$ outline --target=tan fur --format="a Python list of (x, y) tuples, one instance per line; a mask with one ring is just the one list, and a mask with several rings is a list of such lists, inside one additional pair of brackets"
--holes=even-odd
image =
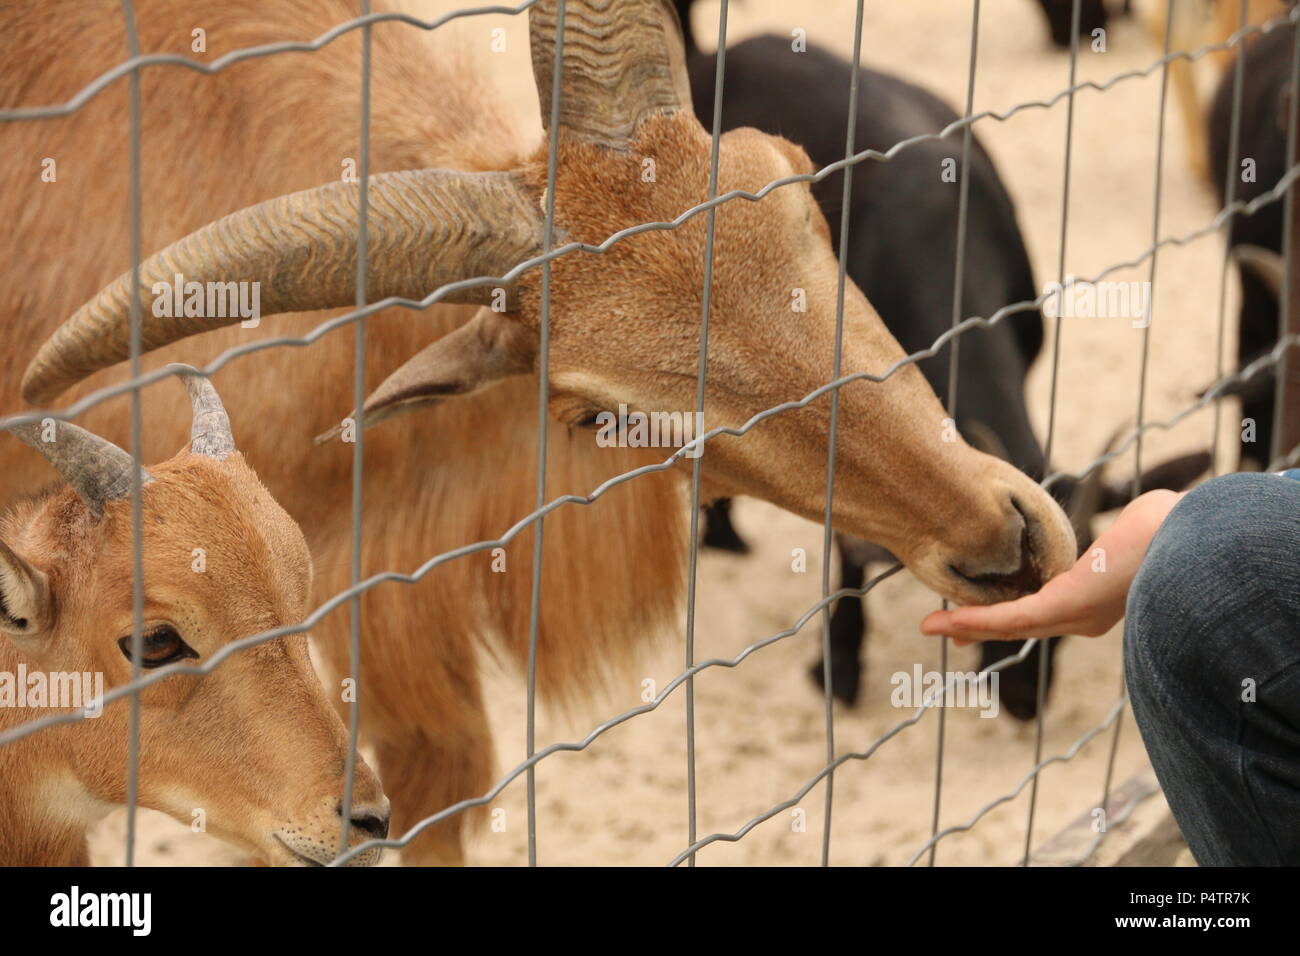
[[(347, 732), (309, 663), (306, 635), (293, 635), (238, 652), (204, 677), (180, 676), (160, 681), (141, 693), (139, 805), (168, 813), (188, 826), (201, 808), (207, 830), (268, 862), (304, 863), (283, 841), (337, 848)], [(232, 640), (298, 622), (310, 610), (311, 562), (304, 537), (237, 454), (223, 461), (185, 453), (151, 470), (154, 480), (143, 486), (144, 628), (170, 623), (203, 662)], [(54, 612), (46, 628), (31, 635), (0, 639), (0, 671), (15, 675), (21, 662), (31, 672), (101, 673), (105, 692), (130, 681), (133, 671), (117, 642), (133, 630), (131, 502), (111, 501), (97, 520), (70, 489), (64, 488), (14, 507), (0, 526), (0, 538), (47, 578)], [(85, 863), (85, 827), (127, 798), (129, 708), (126, 700), (105, 705), (100, 716), (36, 732), (0, 750), (0, 865), (64, 865)], [(387, 815), (387, 802), (373, 772), (361, 760), (356, 773), (354, 811)], [(44, 707), (0, 707), (0, 732), (53, 713)], [(206, 570), (198, 574), (192, 567), (196, 547), (206, 552)], [(352, 846), (370, 836), (354, 828)]]
[[(1067, 521), (1042, 491), (1012, 468), (945, 437), (942, 409), (916, 369), (908, 366), (882, 385), (859, 383), (843, 391), (835, 520), (838, 527), (886, 544), (930, 584), (956, 599), (985, 601), (1007, 595), (1002, 585), (972, 583), (954, 573), (1008, 575), (1031, 557), (1038, 574), (1054, 574), (1075, 556)], [(488, 553), (444, 564), (416, 586), (384, 585), (363, 600), (363, 718), (394, 802), (394, 829), (487, 788), (492, 761), (474, 649), (501, 649), (518, 664), (526, 654), (532, 536), (526, 531), (507, 550), (507, 574), (493, 574)], [(356, 155), (358, 39), (355, 33), (310, 56), (283, 56), (242, 64), (214, 77), (154, 69), (144, 79), (145, 251), (152, 251), (243, 205), (338, 178), (341, 158)], [(550, 494), (586, 493), (610, 476), (664, 458), (665, 451), (597, 448), (591, 433), (563, 425), (619, 401), (644, 410), (690, 411), (694, 403), (705, 216), (674, 232), (639, 235), (598, 258), (578, 254), (556, 262), (553, 313)], [(499, 535), (534, 507), (537, 381), (522, 375), (488, 391), (377, 427), (366, 439), (364, 546), (366, 571), (411, 570), (431, 554)], [(564, 507), (547, 518), (539, 665), (543, 690), (572, 701), (628, 665), (637, 643), (680, 624), (686, 528), (680, 469), (622, 484), (591, 507)], [(825, 222), (806, 187), (779, 189), (760, 204), (733, 202), (719, 212), (706, 424), (739, 424), (762, 408), (806, 394), (830, 378), (837, 271)], [(3, 410), (16, 409), (18, 376), (41, 338), (126, 267), (125, 85), (118, 84), (70, 119), (8, 127), (3, 165), (16, 220), (0, 242), (23, 282), (20, 302), (5, 303), (0, 326), (25, 328), (23, 346), (4, 354)], [(348, 585), (350, 445), (310, 445), (352, 406), (352, 335), (344, 331), (303, 349), (275, 349), (239, 360), (215, 377), (243, 434), (239, 443), (310, 537), (324, 595)], [(429, 52), (427, 38), (392, 24), (375, 28), (372, 172), (431, 165), (480, 170), (523, 167), (540, 206), (545, 178), (544, 151), (530, 151), (480, 81)], [(709, 141), (693, 117), (681, 113), (648, 118), (627, 154), (569, 140), (563, 146), (555, 199), (561, 238), (597, 241), (636, 221), (671, 219), (706, 197)], [(56, 101), (121, 57), (125, 46), (114, 2), (50, 2), (0, 21), (0, 57), (21, 67), (0, 75), (0, 100), (6, 105)], [(742, 439), (718, 440), (705, 454), (708, 492), (759, 494), (808, 517), (821, 517), (829, 403), (824, 399), (805, 410), (776, 417)], [(138, 5), (144, 50), (186, 50), (191, 24), (209, 25), (210, 57), (238, 45), (312, 36), (355, 13), (340, 0), (211, 5), (145, 0)], [(468, 315), (464, 309), (382, 313), (368, 322), (367, 381), (371, 386)], [(810, 166), (801, 149), (781, 139), (742, 129), (726, 135), (721, 189), (750, 188)], [(845, 370), (883, 372), (902, 353), (860, 292), (847, 288)], [(273, 334), (300, 334), (322, 321), (320, 314), (272, 320), (253, 332), (230, 328), (164, 349), (144, 362), (205, 362), (221, 349)], [(431, 829), (408, 849), (410, 861), (460, 861), (459, 818)], [(316, 629), (336, 677), (347, 667), (347, 615), (337, 612)], [(175, 411), (149, 394), (145, 410), (152, 441), (182, 441)], [(85, 415), (86, 425), (123, 440), (124, 400)], [(536, 329), (539, 271), (523, 278), (521, 321)], [(39, 183), (39, 159), (61, 156), (59, 185)], [(1031, 555), (1023, 555), (1014, 499), (1032, 520)], [(657, 183), (641, 183), (641, 158), (657, 158)], [(121, 368), (92, 378), (77, 394), (124, 377)], [(806, 289), (808, 313), (790, 312), (792, 288)], [(16, 491), (41, 477), (24, 458)], [(38, 69), (54, 49), (67, 70)], [(57, 45), (44, 34), (48, 22), (61, 24)]]
[[(144, 85), (144, 249), (155, 250), (222, 214), (278, 194), (338, 179), (343, 157), (357, 157), (359, 38), (353, 33), (316, 53), (256, 60), (208, 77), (172, 68), (146, 72)], [(383, 585), (364, 599), (363, 730), (376, 744), (394, 806), (394, 830), (490, 786), (493, 754), (480, 694), (475, 643), (495, 635), (516, 662), (527, 638), (532, 539), (526, 531), (507, 550), (508, 574), (493, 573), (487, 553), (445, 565), (416, 586)], [(35, 347), (80, 303), (129, 266), (125, 132), (128, 125), (126, 86), (119, 82), (68, 119), (5, 126), (0, 168), (15, 188), (4, 191), (7, 223), (0, 244), (17, 277), (0, 302), (0, 328), (23, 328), (19, 347), (0, 350), (0, 410), (19, 412), (18, 383)], [(637, 644), (679, 626), (686, 531), (681, 489), (670, 476), (651, 476), (619, 487), (589, 508), (565, 508), (547, 520), (539, 677), (550, 699), (585, 697), (612, 672), (628, 669)], [(437, 552), (500, 535), (535, 505), (536, 384), (521, 378), (461, 404), (391, 424), (366, 436), (365, 571), (410, 570)], [(316, 559), (317, 595), (348, 587), (350, 445), (314, 448), (312, 437), (334, 425), (352, 404), (352, 333), (348, 329), (307, 348), (264, 351), (213, 376), (234, 422), (240, 447), (305, 531)], [(425, 35), (398, 24), (374, 28), (372, 172), (428, 165), (491, 170), (509, 166), (518, 156), (514, 128), (453, 55), (433, 60)], [(6, 106), (60, 101), (125, 56), (126, 42), (116, 0), (57, 0), (21, 4), (0, 14), (0, 60), (15, 67), (0, 74), (0, 101)], [(287, 39), (308, 39), (356, 14), (347, 2), (188, 3), (142, 0), (136, 6), (143, 50), (189, 53), (190, 28), (207, 27), (210, 59), (236, 47)], [(464, 307), (419, 313), (390, 309), (368, 323), (367, 378), (372, 384), (472, 313)], [(589, 434), (555, 428), (549, 465), (551, 493), (586, 493), (611, 476), (662, 457), (637, 449), (595, 449)], [(227, 347), (274, 335), (303, 334), (325, 318), (320, 313), (267, 320), (256, 330), (226, 329), (145, 357), (146, 369), (179, 359), (202, 364)], [(144, 403), (146, 460), (164, 457), (186, 443), (188, 420), (171, 393), (149, 390)], [(20, 495), (50, 480), (40, 457), (0, 432), (5, 494)], [(347, 671), (347, 608), (326, 618), (314, 631), (335, 678)], [(459, 860), (460, 817), (415, 842), (406, 857), (431, 861)], [(125, 446), (129, 404), (125, 398), (104, 403), (78, 421)], [(59, 182), (40, 183), (40, 159), (57, 158)], [(117, 368), (92, 379), (76, 395), (126, 377)], [(56, 43), (47, 36), (50, 23), (61, 25)]]
[[(972, 450), (944, 426), (945, 413), (915, 365), (904, 366), (881, 384), (862, 382), (841, 389), (835, 526), (887, 546), (930, 586), (966, 602), (989, 598), (953, 575), (953, 562), (971, 573), (1010, 573), (1020, 562), (1020, 525), (1010, 518), (1012, 496), (1037, 520), (1043, 560), (1058, 561), (1064, 521), (1045, 494), (1013, 467)], [(800, 398), (831, 378), (838, 272), (821, 212), (806, 184), (775, 191), (761, 203), (733, 202), (718, 209), (705, 426), (739, 426), (766, 408)], [(554, 263), (550, 357), (553, 409), (565, 421), (622, 404), (644, 411), (693, 408), (707, 221), (700, 215), (672, 232), (652, 231), (625, 239), (599, 258), (568, 257)], [(557, 217), (568, 240), (599, 241), (613, 231), (640, 222), (667, 221), (706, 198), (710, 139), (692, 115), (680, 113), (646, 119), (625, 155), (583, 143), (563, 142), (556, 186)], [(725, 438), (710, 444), (702, 459), (710, 493), (758, 495), (815, 521), (822, 517), (830, 405), (825, 399), (764, 421), (742, 440)], [(803, 150), (784, 140), (743, 128), (722, 137), (718, 191), (756, 191), (768, 182), (814, 169)], [(851, 283), (846, 290), (843, 370), (882, 373), (905, 355), (861, 293)], [(536, 322), (539, 278), (533, 273), (521, 280), (522, 319)], [(545, 151), (539, 150), (525, 169), (539, 194), (545, 185)], [(646, 155), (657, 159), (656, 182), (642, 184), (639, 170)], [(795, 287), (806, 294), (807, 312), (790, 310)]]

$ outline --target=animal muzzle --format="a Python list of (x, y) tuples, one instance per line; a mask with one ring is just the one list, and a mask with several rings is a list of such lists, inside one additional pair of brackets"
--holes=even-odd
[[(331, 807), (323, 805), (300, 821), (291, 822), (276, 829), (273, 834), (276, 841), (288, 854), (279, 854), (283, 865), (315, 866), (327, 865), (340, 855), (343, 813), (342, 802), (335, 800)], [(381, 796), (363, 803), (357, 801), (350, 810), (348, 848), (352, 849), (368, 841), (385, 839), (389, 833), (390, 807), (387, 798)], [(372, 866), (380, 861), (383, 851), (382, 847), (369, 847), (346, 860), (344, 866)]]
[(987, 604), (1011, 600), (1034, 592), (1074, 563), (1077, 543), (1069, 520), (1059, 505), (1033, 481), (1009, 465), (997, 461), (998, 471), (986, 487), (980, 509), (956, 518), (949, 539), (916, 569), (919, 576), (943, 595), (960, 604)]
[(1022, 524), (1019, 540), (1019, 563), (1013, 572), (999, 572), (966, 573), (960, 566), (951, 565), (950, 569), (957, 576), (973, 586), (994, 594), (1005, 594), (1009, 599), (1035, 592), (1046, 582), (1035, 544), (1036, 537), (1033, 519), (1026, 515), (1018, 500), (1012, 495), (1011, 503), (1014, 510), (1020, 516)]

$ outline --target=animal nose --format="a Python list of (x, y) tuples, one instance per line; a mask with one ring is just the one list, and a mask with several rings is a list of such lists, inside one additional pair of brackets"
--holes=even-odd
[(969, 574), (954, 566), (950, 566), (955, 573), (969, 582), (985, 589), (1022, 596), (1039, 590), (1045, 582), (1034, 555), (1032, 540), (1033, 519), (1027, 514), (1017, 499), (1012, 495), (1011, 505), (1022, 521), (1020, 540), (1020, 558), (1018, 567), (1010, 572)]
[[(390, 819), (388, 811), (354, 806), (350, 820), (351, 827), (362, 831), (375, 839), (384, 839), (388, 836)], [(340, 803), (335, 811), (342, 817), (342, 807)]]

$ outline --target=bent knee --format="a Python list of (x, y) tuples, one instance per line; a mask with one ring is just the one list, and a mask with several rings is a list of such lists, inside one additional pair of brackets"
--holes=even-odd
[(1125, 660), (1131, 690), (1139, 694), (1146, 682), (1157, 681), (1199, 685), (1210, 679), (1226, 659), (1248, 651), (1249, 638), (1253, 618), (1276, 611), (1274, 594), (1290, 590), (1300, 558), (1300, 482), (1272, 475), (1243, 473), (1219, 476), (1187, 494), (1170, 513), (1154, 537), (1128, 595), (1125, 628)]
[(1189, 492), (1173, 509), (1154, 536), (1132, 588), (1133, 592), (1157, 590), (1165, 597), (1197, 598), (1193, 584), (1210, 585), (1220, 582), (1229, 585), (1282, 559), (1289, 567), (1300, 553), (1300, 481), (1257, 473), (1237, 473), (1218, 477)]

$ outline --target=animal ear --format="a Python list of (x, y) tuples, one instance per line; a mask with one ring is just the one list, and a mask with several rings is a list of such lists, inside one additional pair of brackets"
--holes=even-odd
[(47, 578), (44, 574), (15, 552), (4, 541), (0, 539), (0, 632), (19, 639), (38, 637), (46, 633), (52, 620), (52, 606)]
[[(367, 398), (364, 407), (364, 424), (367, 428), (411, 411), (439, 403), (451, 397), (478, 392), (510, 377), (532, 372), (537, 351), (537, 335), (511, 315), (483, 308), (467, 323), (428, 346), (397, 369)], [(316, 438), (317, 445), (337, 436), (344, 430), (342, 424)]]

